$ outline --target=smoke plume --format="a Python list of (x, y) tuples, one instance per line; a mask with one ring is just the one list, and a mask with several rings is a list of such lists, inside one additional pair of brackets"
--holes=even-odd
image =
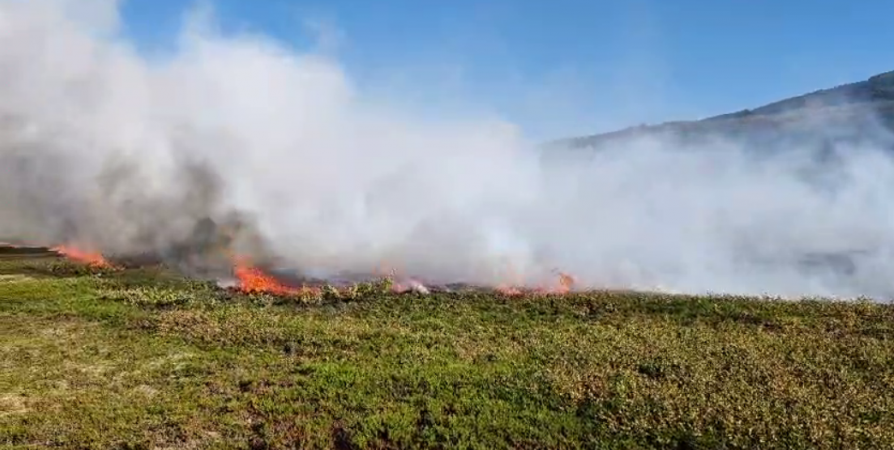
[[(76, 15), (69, 0), (0, 1), (0, 235), (49, 244), (73, 242), (113, 255), (153, 254), (206, 274), (227, 263), (208, 259), (208, 248), (224, 246), (235, 252), (322, 277), (345, 272), (370, 272), (386, 266), (432, 282), (541, 285), (561, 271), (575, 275), (578, 287), (654, 289), (752, 294), (869, 296), (887, 300), (894, 292), (894, 220), (886, 199), (894, 178), (888, 130), (862, 122), (832, 127), (802, 119), (803, 129), (783, 141), (764, 142), (760, 136), (718, 133), (695, 142), (670, 134), (627, 139), (600, 150), (549, 151), (526, 139), (523, 131), (507, 121), (470, 114), (465, 120), (430, 118), (366, 94), (337, 60), (323, 54), (302, 53), (262, 36), (220, 34), (209, 16), (187, 22), (171, 55), (149, 60), (116, 34), (117, 2), (96, 0)], [(832, 149), (816, 150), (831, 139)]]

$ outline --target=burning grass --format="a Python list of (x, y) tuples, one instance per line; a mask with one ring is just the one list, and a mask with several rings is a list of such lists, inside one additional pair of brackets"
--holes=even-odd
[[(557, 294), (553, 291), (499, 293), (476, 290), (397, 295), (392, 282), (364, 283), (338, 290), (323, 287), (318, 302), (270, 289), (222, 289), (211, 283), (187, 280), (158, 268), (107, 270), (46, 255), (30, 258), (20, 254), (0, 260), (0, 447), (55, 446), (66, 448), (413, 448), (426, 447), (521, 448), (888, 448), (894, 444), (894, 309), (890, 306), (864, 303), (786, 302), (602, 292)], [(44, 269), (63, 265), (86, 268), (83, 272)]]
[(107, 267), (112, 267), (101, 253), (94, 251), (82, 250), (80, 247), (68, 245), (63, 245), (50, 248), (51, 251), (54, 251), (71, 260), (77, 262), (94, 267), (106, 268)]
[[(410, 277), (399, 275), (395, 269), (385, 270), (376, 269), (371, 272), (376, 278), (367, 278), (361, 282), (330, 284), (325, 280), (303, 280), (297, 285), (288, 283), (258, 266), (248, 258), (225, 251), (231, 263), (233, 283), (218, 279), (218, 284), (248, 294), (298, 298), (307, 301), (319, 300), (329, 297), (353, 299), (367, 291), (369, 286), (387, 284), (389, 291), (398, 294), (409, 293), (430, 294), (432, 290), (440, 292), (455, 290), (485, 289), (506, 296), (545, 295), (560, 295), (572, 292), (576, 286), (574, 276), (557, 271), (554, 283), (542, 286), (524, 288), (512, 285), (501, 285), (494, 288), (482, 288), (463, 284), (428, 286)], [(44, 270), (57, 275), (70, 274), (103, 274), (127, 268), (138, 268), (162, 264), (160, 258), (150, 255), (139, 255), (135, 257), (119, 258), (114, 262), (109, 261), (101, 252), (87, 250), (77, 245), (60, 245), (45, 249), (41, 247), (22, 247), (0, 241), (0, 253), (9, 255), (47, 253), (58, 255), (62, 260), (44, 266)], [(519, 286), (523, 284), (519, 279)]]

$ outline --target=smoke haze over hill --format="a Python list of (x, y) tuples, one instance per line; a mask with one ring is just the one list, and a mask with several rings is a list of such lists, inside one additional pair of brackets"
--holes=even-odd
[(685, 126), (603, 140), (597, 149), (541, 149), (511, 122), (469, 113), (463, 120), (426, 117), (382, 99), (368, 96), (337, 60), (321, 54), (302, 53), (259, 35), (221, 35), (207, 9), (188, 19), (171, 56), (149, 60), (114, 33), (117, 2), (96, 0), (75, 15), (69, 0), (0, 1), (0, 234), (40, 243), (74, 242), (110, 254), (158, 253), (182, 263), (196, 241), (227, 241), (239, 253), (324, 277), (339, 271), (368, 272), (387, 265), (421, 279), (445, 282), (542, 284), (561, 271), (575, 275), (579, 287), (659, 288), (679, 291), (793, 295), (865, 295), (885, 299), (894, 294), (894, 222), (887, 200), (894, 182), (891, 133), (875, 108), (841, 115), (833, 108), (854, 103), (852, 93), (844, 93), (839, 103), (801, 104), (785, 118), (737, 117), (685, 133)]

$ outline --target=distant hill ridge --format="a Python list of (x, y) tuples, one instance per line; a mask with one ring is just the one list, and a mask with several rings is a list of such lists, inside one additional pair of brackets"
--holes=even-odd
[(833, 87), (778, 101), (759, 107), (693, 121), (675, 121), (654, 125), (642, 125), (607, 133), (553, 141), (547, 145), (576, 148), (587, 147), (600, 147), (622, 140), (651, 135), (672, 134), (676, 137), (684, 139), (722, 133), (737, 135), (748, 135), (752, 133), (783, 133), (803, 128), (807, 122), (825, 121), (829, 126), (846, 123), (850, 126), (861, 123), (868, 124), (871, 119), (878, 119), (881, 124), (894, 131), (894, 70), (870, 77), (866, 80)]

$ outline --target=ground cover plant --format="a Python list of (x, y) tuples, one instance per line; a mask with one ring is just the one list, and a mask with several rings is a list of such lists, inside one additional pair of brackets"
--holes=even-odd
[(0, 447), (132, 448), (890, 448), (894, 443), (894, 307), (866, 302), (782, 301), (609, 292), (514, 296), (491, 292), (396, 294), (378, 284), (312, 298), (248, 294), (184, 279), (158, 266), (119, 270), (74, 263), (39, 249), (5, 249), (0, 255)]

